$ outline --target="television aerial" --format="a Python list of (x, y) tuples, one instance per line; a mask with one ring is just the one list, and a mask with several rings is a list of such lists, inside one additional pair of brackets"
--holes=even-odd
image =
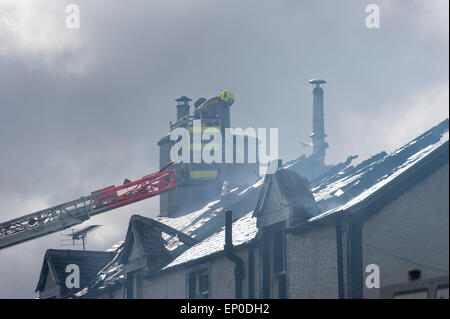
[(62, 239), (61, 242), (61, 246), (69, 246), (65, 243), (70, 240), (73, 246), (82, 244), (83, 248), (83, 252), (84, 251), (86, 246), (87, 240), (87, 234), (101, 226), (102, 225), (90, 225), (79, 230), (73, 229), (71, 229), (71, 233), (66, 234), (62, 234), (63, 236), (70, 237), (70, 239)]

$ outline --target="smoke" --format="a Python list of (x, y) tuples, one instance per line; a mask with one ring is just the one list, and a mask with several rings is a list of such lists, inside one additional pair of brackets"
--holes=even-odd
[[(276, 127), (279, 132), (279, 154), (285, 160), (296, 158), (304, 152), (296, 140), (308, 141), (312, 128), (312, 90), (307, 81), (316, 76), (328, 81), (324, 87), (325, 109), (325, 130), (328, 135), (327, 164), (341, 161), (351, 154), (361, 154), (361, 159), (382, 149), (393, 149), (448, 116), (448, 1), (379, 1), (382, 28), (375, 30), (365, 28), (365, 1), (279, 1), (139, 0), (121, 4), (103, 0), (80, 0), (80, 29), (65, 29), (65, 6), (75, 1), (40, 0), (0, 0), (0, 177), (0, 221), (6, 220), (84, 195), (98, 188), (121, 183), (125, 177), (132, 179), (141, 177), (158, 169), (158, 140), (167, 130), (176, 113), (174, 99), (184, 94), (193, 99), (215, 96), (220, 89), (231, 89), (237, 98), (231, 109), (231, 121), (233, 127)], [(32, 297), (46, 247), (60, 248), (58, 234), (0, 251), (0, 297)], [(158, 199), (153, 199), (96, 217), (90, 222), (104, 225), (89, 236), (88, 249), (106, 249), (116, 241), (124, 238), (129, 217), (134, 213), (150, 216), (157, 215)]]

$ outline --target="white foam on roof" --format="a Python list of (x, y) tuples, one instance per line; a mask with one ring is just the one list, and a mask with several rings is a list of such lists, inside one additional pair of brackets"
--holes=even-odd
[(437, 143), (430, 145), (419, 151), (411, 156), (390, 175), (385, 175), (384, 178), (380, 178), (378, 182), (363, 192), (346, 203), (342, 205), (327, 211), (319, 215), (314, 217), (309, 220), (311, 222), (317, 220), (334, 213), (340, 211), (344, 211), (361, 202), (370, 196), (378, 190), (396, 178), (410, 168), (426, 157), (435, 150), (449, 140), (449, 132), (443, 134), (441, 138)]
[[(220, 199), (209, 202), (201, 209), (179, 217), (158, 217), (155, 219), (190, 236), (195, 237), (194, 232), (218, 214), (223, 211), (223, 207), (230, 201), (226, 199)], [(235, 188), (231, 191), (236, 194), (232, 200), (242, 200), (242, 196), (250, 190), (261, 187), (264, 181), (264, 177), (258, 180), (258, 181), (241, 191), (242, 188)], [(166, 248), (171, 251), (184, 244), (177, 238), (179, 237), (168, 235), (163, 233), (163, 239), (167, 241)], [(222, 202), (224, 204), (213, 210), (212, 207)]]
[(351, 175), (345, 178), (340, 179), (334, 182), (329, 184), (324, 188), (321, 190), (317, 192), (315, 191), (320, 187), (316, 187), (312, 189), (316, 202), (317, 202), (331, 198), (332, 196), (331, 194), (340, 189), (360, 178), (362, 174), (354, 174), (356, 175)]
[(181, 231), (184, 231), (184, 229), (191, 225), (193, 221), (206, 212), (210, 209), (210, 207), (220, 202), (220, 200), (217, 200), (210, 202), (207, 204), (201, 209), (185, 215), (178, 217), (157, 217), (156, 220), (157, 220), (164, 223), (169, 226)]
[(116, 252), (122, 245), (125, 241), (126, 240), (121, 240), (115, 244), (105, 251), (108, 252)]
[[(212, 213), (208, 216), (194, 223), (194, 221), (207, 212), (211, 207), (220, 202), (220, 200), (215, 200), (207, 204), (201, 209), (185, 215), (176, 218), (170, 217), (158, 217), (155, 219), (163, 223), (188, 235), (190, 235), (194, 230), (199, 228), (208, 220), (217, 214)], [(183, 243), (175, 236), (163, 234), (163, 239), (167, 240), (166, 248), (169, 250), (174, 250)]]
[[(203, 241), (193, 246), (181, 254), (165, 267), (162, 269), (166, 269), (180, 264), (206, 256), (223, 250), (225, 242), (225, 231), (223, 226), (220, 231), (203, 240)], [(233, 245), (238, 246), (248, 242), (254, 238), (257, 232), (256, 222), (256, 218), (253, 217), (253, 211), (248, 213), (233, 223), (232, 229)]]
[(242, 195), (251, 189), (254, 189), (259, 187), (262, 186), (263, 182), (264, 182), (264, 178), (259, 179), (257, 182), (256, 182), (250, 186), (248, 187), (238, 194), (238, 195)]

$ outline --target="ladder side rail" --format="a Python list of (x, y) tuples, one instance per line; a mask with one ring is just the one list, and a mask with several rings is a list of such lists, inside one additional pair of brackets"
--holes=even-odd
[[(93, 193), (89, 196), (77, 199), (1, 223), (0, 224), (0, 249), (52, 233), (60, 231), (72, 226), (80, 224), (92, 216), (117, 208), (125, 206), (144, 199), (158, 195), (177, 186), (174, 170), (168, 170), (146, 176), (136, 181), (117, 187), (109, 187)], [(120, 189), (126, 191), (120, 195), (116, 194)], [(123, 194), (130, 195), (130, 198), (124, 198)], [(124, 189), (135, 187), (130, 191)]]
[(82, 221), (89, 218), (89, 213), (91, 210), (91, 199), (82, 196), (82, 198), (65, 203), (11, 220), (0, 224), (0, 246), (3, 239), (9, 236), (23, 232), (31, 231), (36, 232), (40, 232), (43, 228), (48, 227), (54, 223), (60, 221), (63, 227), (65, 224), (65, 220), (70, 220), (71, 225), (75, 219)]

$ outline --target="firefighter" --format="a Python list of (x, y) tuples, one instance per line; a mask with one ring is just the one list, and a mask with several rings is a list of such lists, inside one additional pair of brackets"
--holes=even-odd
[(195, 115), (201, 118), (220, 118), (221, 122), (222, 129), (230, 127), (230, 115), (229, 108), (234, 102), (234, 97), (233, 93), (229, 90), (223, 90), (219, 92), (219, 95), (208, 99), (202, 102), (195, 110)]
[(200, 106), (206, 101), (206, 98), (202, 97), (198, 99), (194, 104), (195, 109), (194, 113), (196, 113), (196, 111), (199, 107)]

